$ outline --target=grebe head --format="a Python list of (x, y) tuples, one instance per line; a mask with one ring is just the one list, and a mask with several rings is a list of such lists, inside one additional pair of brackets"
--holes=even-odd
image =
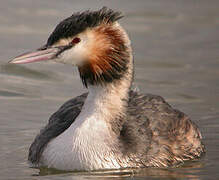
[(130, 41), (126, 33), (117, 22), (122, 16), (120, 12), (115, 12), (112, 10), (105, 7), (97, 11), (88, 11), (75, 13), (71, 16), (59, 23), (48, 39), (46, 45), (38, 49), (34, 52), (22, 54), (11, 61), (9, 63), (20, 64), (29, 63), (39, 61), (51, 60), (62, 63), (74, 65), (78, 66), (79, 71), (82, 81), (86, 87), (88, 83), (92, 85), (102, 84), (100, 85), (111, 82), (115, 79), (120, 79), (127, 70), (128, 61), (131, 55)]

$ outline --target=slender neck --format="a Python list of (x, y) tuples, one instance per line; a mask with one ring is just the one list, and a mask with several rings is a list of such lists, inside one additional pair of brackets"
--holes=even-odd
[[(133, 74), (133, 66), (132, 57), (131, 55), (128, 61), (128, 66), (126, 73), (119, 79), (113, 81), (113, 82), (105, 84), (106, 85), (88, 85), (88, 89), (89, 93), (81, 112), (78, 119), (81, 123), (86, 122), (95, 123), (92, 121), (100, 121), (105, 123), (108, 128), (111, 128), (109, 132), (119, 133), (121, 129), (121, 127), (123, 123), (121, 120), (125, 118), (121, 118), (125, 115), (127, 105), (128, 95), (129, 90), (132, 82)], [(90, 118), (93, 117), (95, 118)]]
[[(106, 69), (102, 69), (100, 74), (95, 74), (93, 70), (96, 69), (93, 67), (86, 66), (79, 68), (82, 81), (88, 89), (89, 93), (77, 121), (81, 123), (86, 122), (85, 124), (95, 125), (95, 123), (99, 125), (98, 123), (102, 122), (109, 128), (111, 128), (109, 132), (113, 132), (117, 134), (120, 132), (123, 122), (126, 111), (127, 106), (128, 94), (132, 82), (133, 74), (133, 63), (132, 50), (130, 45), (130, 41), (126, 33), (118, 23), (113, 26), (105, 28), (104, 30), (105, 34), (109, 31), (109, 32), (113, 32), (114, 39), (119, 37), (115, 43), (118, 46), (108, 49), (114, 49), (108, 53), (110, 54), (105, 53), (106, 57), (105, 55), (102, 59), (95, 60), (99, 62), (107, 61), (107, 63), (101, 65), (95, 64), (99, 67), (98, 70), (104, 67), (109, 67), (108, 72)], [(110, 28), (110, 31), (107, 28)]]

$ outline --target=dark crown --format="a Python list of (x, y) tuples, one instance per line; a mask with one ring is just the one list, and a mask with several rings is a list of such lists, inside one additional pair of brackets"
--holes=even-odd
[(65, 19), (58, 24), (48, 39), (47, 44), (49, 46), (50, 46), (58, 41), (63, 38), (66, 38), (74, 36), (77, 34), (82, 32), (88, 28), (92, 28), (99, 25), (104, 22), (105, 23), (110, 23), (114, 22), (123, 17), (120, 12), (116, 12), (106, 7), (103, 7), (103, 8), (97, 11), (87, 11), (74, 13), (73, 15)]

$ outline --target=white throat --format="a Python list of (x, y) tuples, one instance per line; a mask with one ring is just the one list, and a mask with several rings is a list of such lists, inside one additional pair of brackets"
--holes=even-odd
[[(118, 149), (117, 147), (118, 141), (109, 122), (116, 116), (123, 113), (126, 101), (123, 100), (127, 98), (130, 84), (126, 78), (115, 83), (112, 83), (104, 87), (100, 86), (90, 86), (88, 96), (80, 113), (73, 124), (64, 132), (50, 142), (49, 142), (42, 155), (41, 161), (41, 165), (64, 170), (82, 170), (107, 169), (120, 168), (122, 163), (117, 161), (118, 159)], [(126, 166), (124, 163), (122, 166)]]
[(61, 134), (49, 142), (42, 155), (40, 165), (56, 168), (62, 170), (86, 170), (109, 169), (115, 169), (128, 167), (128, 163), (126, 158), (122, 156), (118, 146), (119, 144), (116, 135), (113, 130), (112, 122), (117, 116), (124, 115), (127, 101), (123, 100), (128, 98), (128, 92), (132, 83), (133, 63), (132, 55), (130, 46), (130, 42), (126, 33), (123, 31), (126, 41), (126, 46), (129, 47), (130, 58), (127, 67), (127, 71), (122, 78), (104, 86), (88, 86), (89, 93), (81, 112), (69, 128)]

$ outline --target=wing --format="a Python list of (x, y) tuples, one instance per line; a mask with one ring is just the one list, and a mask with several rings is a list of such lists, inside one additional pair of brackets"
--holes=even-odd
[(145, 95), (141, 95), (135, 92), (130, 91), (130, 97), (128, 105), (128, 115), (127, 119), (124, 124), (120, 133), (120, 138), (123, 144), (124, 149), (123, 152), (129, 155), (135, 154), (138, 157), (131, 158), (136, 163), (140, 166), (153, 166), (162, 167), (173, 166), (181, 163), (186, 160), (191, 160), (201, 156), (201, 154), (205, 151), (204, 146), (201, 142), (201, 136), (200, 132), (195, 124), (190, 120), (188, 116), (181, 112), (177, 110), (172, 108), (162, 97), (154, 95), (149, 94)]
[(88, 93), (85, 93), (75, 98), (68, 101), (61, 106), (60, 109), (51, 116), (48, 123), (40, 132), (36, 137), (34, 141), (31, 145), (29, 149), (29, 151), (28, 160), (34, 165), (38, 165), (41, 155), (48, 142), (59, 135), (67, 129), (74, 121), (81, 111), (81, 109), (83, 105)]

